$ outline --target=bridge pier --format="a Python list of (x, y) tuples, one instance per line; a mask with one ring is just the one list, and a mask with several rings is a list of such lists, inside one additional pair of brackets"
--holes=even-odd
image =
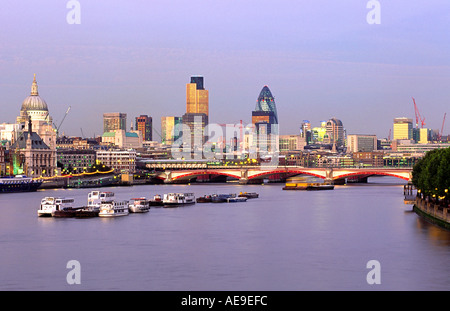
[(172, 172), (170, 171), (165, 171), (164, 174), (166, 175), (164, 181), (165, 184), (168, 184), (173, 183), (172, 174)]
[(241, 169), (240, 173), (241, 175), (240, 179), (239, 180), (239, 184), (247, 184), (248, 182), (248, 170), (246, 169)]

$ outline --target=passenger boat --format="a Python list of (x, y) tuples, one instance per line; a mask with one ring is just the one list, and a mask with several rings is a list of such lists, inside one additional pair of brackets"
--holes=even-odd
[(240, 192), (239, 197), (246, 197), (247, 199), (258, 198), (259, 196), (259, 194), (254, 192), (250, 193), (246, 192)]
[(102, 202), (100, 208), (98, 216), (101, 217), (114, 217), (125, 216), (129, 215), (128, 201), (120, 201), (110, 200), (112, 201), (108, 201)]
[(158, 193), (156, 196), (155, 194), (152, 200), (149, 200), (149, 205), (152, 206), (163, 206), (163, 201), (160, 195)]
[(91, 191), (88, 195), (88, 202), (86, 210), (95, 211), (99, 211), (102, 203), (108, 201), (113, 201), (116, 195), (112, 192), (107, 191), (103, 192), (99, 191), (95, 190), (97, 191)]
[(232, 197), (227, 199), (227, 202), (230, 203), (241, 202), (245, 202), (247, 201), (247, 197), (241, 197), (237, 196), (239, 197)]
[(207, 195), (199, 197), (196, 199), (197, 204), (198, 203), (207, 203), (212, 202), (212, 196), (210, 195)]
[(167, 207), (172, 207), (176, 206), (183, 205), (195, 204), (196, 201), (193, 193), (167, 193), (169, 194), (164, 194), (163, 201), (164, 206)]
[(229, 198), (232, 198), (237, 196), (234, 194), (213, 194), (211, 198), (212, 203), (223, 203), (227, 202)]
[(150, 207), (149, 199), (148, 201), (147, 199), (143, 197), (141, 198), (132, 198), (128, 205), (129, 211), (129, 212), (134, 213), (144, 213), (149, 211)]
[(30, 192), (35, 191), (41, 186), (43, 180), (37, 180), (27, 176), (23, 175), (18, 175), (14, 176), (8, 176), (0, 178), (0, 193), (26, 192)]
[(57, 212), (67, 210), (73, 210), (74, 208), (73, 203), (74, 205), (74, 199), (72, 198), (49, 197), (48, 197), (44, 197), (41, 201), (40, 207), (38, 211), (38, 216), (41, 217), (52, 217), (56, 211)]
[(316, 190), (332, 190), (334, 189), (334, 185), (330, 183), (286, 183), (285, 187), (283, 187), (283, 190), (305, 190), (309, 191)]

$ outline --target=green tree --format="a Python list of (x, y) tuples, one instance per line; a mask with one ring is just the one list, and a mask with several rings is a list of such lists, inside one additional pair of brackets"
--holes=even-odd
[(417, 189), (419, 189), (424, 196), (443, 198), (447, 203), (450, 195), (450, 148), (445, 149), (438, 149), (427, 152), (425, 156), (414, 165), (412, 173), (412, 182)]

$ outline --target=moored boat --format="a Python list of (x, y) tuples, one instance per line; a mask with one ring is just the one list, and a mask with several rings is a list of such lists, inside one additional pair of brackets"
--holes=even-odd
[(247, 201), (247, 197), (238, 197), (240, 196), (236, 197), (228, 198), (227, 201), (229, 203), (241, 202), (245, 202)]
[[(73, 210), (74, 208), (73, 203), (74, 205), (74, 199), (72, 198), (50, 197), (46, 197), (41, 200), (40, 207), (38, 211), (38, 216), (41, 217), (52, 217), (55, 212), (57, 212), (67, 210)], [(62, 213), (57, 213), (60, 214)]]
[(103, 191), (94, 190), (96, 191), (91, 191), (88, 195), (88, 202), (87, 206), (84, 210), (90, 211), (99, 212), (101, 204), (104, 202), (109, 201), (113, 201), (115, 197), (115, 196), (114, 192), (106, 191), (101, 192)]
[(236, 197), (236, 195), (234, 194), (215, 194), (211, 196), (211, 199), (212, 203), (223, 203), (228, 202), (228, 199)]
[(333, 190), (334, 188), (334, 184), (330, 183), (286, 183), (285, 187), (281, 188), (284, 190), (305, 190), (309, 191), (316, 190)]
[(162, 198), (159, 194), (155, 194), (157, 195), (154, 195), (153, 199), (149, 200), (149, 205), (152, 206), (163, 206), (163, 202)]
[(141, 197), (143, 198), (132, 198), (128, 204), (129, 212), (134, 213), (144, 213), (149, 211), (150, 207), (149, 200), (145, 199), (147, 198)]
[(0, 193), (28, 192), (38, 191), (37, 190), (42, 184), (42, 180), (36, 179), (31, 178), (24, 175), (15, 175), (17, 176), (12, 176), (0, 177)]
[(101, 217), (114, 217), (125, 216), (129, 215), (128, 202), (129, 201), (122, 201), (110, 200), (112, 201), (108, 201), (102, 202), (100, 208), (98, 216)]
[(203, 195), (205, 196), (198, 197), (196, 200), (197, 203), (207, 203), (212, 202), (212, 196), (210, 195)]
[(246, 197), (247, 199), (258, 198), (259, 196), (259, 194), (254, 192), (249, 193), (247, 192), (240, 192), (239, 197)]
[(195, 204), (196, 201), (193, 193), (168, 193), (163, 195), (163, 203), (165, 207), (174, 207), (178, 206), (183, 205)]

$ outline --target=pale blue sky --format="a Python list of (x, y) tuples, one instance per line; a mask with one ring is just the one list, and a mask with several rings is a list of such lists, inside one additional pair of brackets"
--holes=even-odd
[[(185, 85), (192, 75), (203, 75), (210, 94), (210, 123), (249, 123), (259, 92), (267, 84), (276, 99), (281, 134), (296, 134), (303, 119), (310, 120), (313, 126), (318, 126), (320, 121), (335, 117), (342, 120), (348, 133), (377, 134), (380, 138), (387, 137), (393, 118), (404, 116), (414, 118), (413, 96), (429, 128), (440, 129), (444, 113), (449, 113), (450, 85), (450, 2), (446, 0), (417, 1), (381, 0), (381, 25), (370, 25), (366, 22), (367, 0), (266, 1), (208, 0), (129, 1), (81, 0), (81, 25), (71, 25), (66, 22), (66, 0), (30, 1), (2, 1), (0, 15), (0, 122), (14, 122), (24, 98), (29, 95), (33, 74), (37, 74), (40, 95), (47, 103), (54, 121), (59, 124), (68, 106), (72, 107), (61, 128), (67, 135), (81, 135), (81, 127), (86, 136), (101, 135), (103, 112), (124, 112), (128, 114), (128, 126), (140, 113), (153, 116), (156, 131), (160, 132), (160, 117), (168, 115), (181, 116), (185, 111)], [(444, 133), (450, 133), (450, 118)]]

